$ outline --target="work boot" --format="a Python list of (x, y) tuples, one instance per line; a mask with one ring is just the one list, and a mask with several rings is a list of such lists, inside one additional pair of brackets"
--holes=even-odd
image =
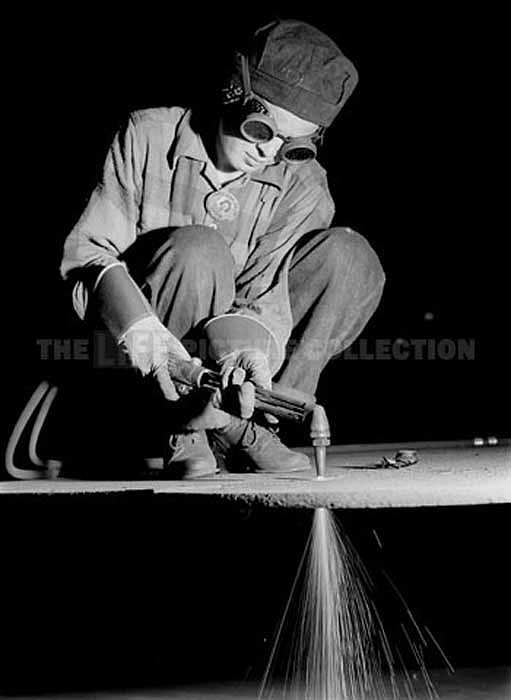
[(215, 453), (225, 460), (225, 467), (231, 471), (244, 471), (262, 473), (278, 473), (300, 471), (312, 468), (310, 461), (306, 454), (290, 450), (282, 443), (275, 432), (252, 421), (232, 416), (229, 425), (210, 432)]
[(219, 471), (216, 460), (209, 446), (204, 430), (179, 433), (175, 433), (170, 436), (168, 448), (164, 460), (164, 470), (165, 478), (176, 479), (192, 479), (215, 474)]

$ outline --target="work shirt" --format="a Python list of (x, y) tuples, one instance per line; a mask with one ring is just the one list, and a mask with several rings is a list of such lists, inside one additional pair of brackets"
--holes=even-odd
[[(61, 272), (64, 278), (76, 280), (73, 290), (74, 307), (81, 318), (85, 315), (90, 291), (84, 281), (90, 271), (110, 265), (140, 237), (156, 229), (200, 224), (214, 228), (221, 234), (229, 246), (235, 262), (236, 282), (236, 308), (255, 315), (268, 329), (276, 341), (280, 365), (284, 358), (284, 349), (292, 328), (292, 322), (287, 283), (287, 273), (294, 246), (306, 232), (330, 227), (334, 212), (334, 205), (328, 189), (325, 170), (315, 160), (299, 165), (290, 165), (283, 162), (265, 167), (262, 171), (241, 177), (222, 186), (200, 135), (192, 128), (191, 111), (181, 107), (143, 109), (131, 114), (127, 123), (117, 134), (108, 152), (102, 176), (79, 220), (65, 241)], [(234, 220), (213, 218), (206, 208), (208, 194), (222, 190), (234, 195), (239, 204)]]

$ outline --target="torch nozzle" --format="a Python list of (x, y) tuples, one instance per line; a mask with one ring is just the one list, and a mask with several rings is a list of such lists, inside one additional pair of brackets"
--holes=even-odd
[(330, 426), (324, 408), (316, 403), (312, 411), (312, 417), (310, 431), (310, 435), (314, 451), (315, 465), (318, 479), (324, 479), (326, 471), (326, 449), (330, 444)]

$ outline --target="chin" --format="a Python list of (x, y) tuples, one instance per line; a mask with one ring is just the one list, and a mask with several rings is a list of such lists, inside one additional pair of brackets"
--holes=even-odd
[(244, 158), (240, 157), (238, 158), (232, 158), (230, 162), (230, 164), (233, 169), (234, 170), (238, 171), (247, 172), (250, 170), (250, 166), (245, 162)]
[(243, 163), (235, 164), (233, 167), (233, 173), (234, 171), (238, 172), (241, 172), (245, 174), (250, 174), (254, 172), (255, 172), (254, 169), (242, 162)]
[(241, 170), (244, 172), (248, 173), (252, 173), (261, 172), (265, 167), (266, 166), (262, 164), (260, 165), (251, 165), (246, 162), (244, 160), (240, 162), (239, 166), (239, 170)]
[(247, 163), (243, 155), (237, 156), (237, 155), (229, 158), (229, 166), (231, 170), (248, 174), (252, 174), (261, 171), (265, 166), (255, 167)]

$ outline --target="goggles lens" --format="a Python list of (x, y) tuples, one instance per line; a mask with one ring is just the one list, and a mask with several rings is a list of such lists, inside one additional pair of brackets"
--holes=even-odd
[(283, 147), (282, 150), (281, 157), (285, 160), (292, 163), (305, 162), (314, 159), (316, 156), (316, 149), (312, 145), (309, 147), (302, 145), (293, 147), (293, 144), (288, 144), (287, 148)]
[(244, 137), (249, 140), (256, 143), (263, 143), (271, 141), (274, 136), (274, 130), (271, 123), (258, 115), (250, 115), (244, 119), (240, 127), (241, 132)]

